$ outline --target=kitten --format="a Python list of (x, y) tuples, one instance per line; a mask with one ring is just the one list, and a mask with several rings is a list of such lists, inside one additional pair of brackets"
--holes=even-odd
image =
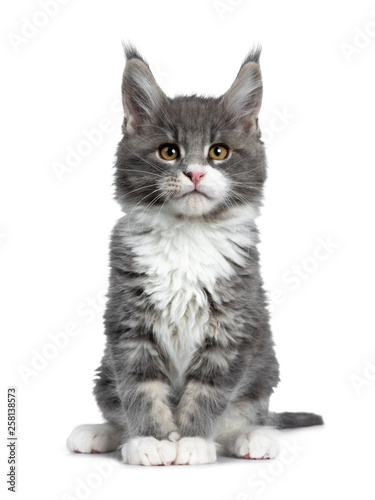
[(220, 98), (192, 96), (167, 97), (157, 84), (147, 64), (133, 46), (126, 48), (127, 61), (123, 77), (122, 92), (124, 112), (123, 137), (118, 147), (115, 179), (117, 200), (126, 214), (116, 225), (112, 234), (110, 287), (105, 318), (106, 348), (94, 390), (97, 401), (107, 424), (77, 426), (68, 439), (68, 449), (83, 453), (106, 452), (120, 448), (124, 463), (146, 465), (177, 464), (201, 464), (215, 462), (217, 450), (222, 454), (251, 459), (273, 458), (279, 450), (271, 429), (309, 426), (323, 423), (321, 416), (309, 413), (273, 413), (268, 411), (269, 399), (279, 380), (279, 367), (275, 356), (259, 265), (258, 236), (255, 220), (259, 212), (266, 173), (265, 154), (257, 119), (262, 98), (262, 84), (259, 63), (260, 50), (253, 50), (244, 61), (232, 87)]

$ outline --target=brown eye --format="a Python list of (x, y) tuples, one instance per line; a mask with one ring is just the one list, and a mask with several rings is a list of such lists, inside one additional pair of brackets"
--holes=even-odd
[(225, 159), (228, 155), (228, 148), (222, 145), (215, 145), (210, 148), (209, 153), (210, 157), (213, 159), (217, 160), (221, 160)]
[(169, 161), (174, 160), (179, 156), (179, 150), (177, 146), (172, 144), (166, 144), (168, 145), (161, 146), (159, 149), (160, 156), (165, 160)]

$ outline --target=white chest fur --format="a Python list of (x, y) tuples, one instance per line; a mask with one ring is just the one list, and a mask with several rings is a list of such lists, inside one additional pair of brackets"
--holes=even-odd
[(131, 237), (132, 249), (140, 271), (148, 276), (145, 291), (156, 309), (159, 313), (153, 327), (156, 337), (167, 353), (175, 368), (177, 378), (181, 379), (195, 350), (202, 342), (209, 326), (209, 307), (206, 291), (210, 293), (214, 300), (219, 300), (214, 287), (220, 278), (230, 278), (234, 271), (231, 261), (243, 266), (245, 262), (246, 249), (255, 243), (251, 225), (255, 215), (247, 208), (238, 211), (235, 218), (225, 221), (210, 223), (199, 220), (178, 220), (174, 216), (160, 215), (151, 226), (148, 233)]

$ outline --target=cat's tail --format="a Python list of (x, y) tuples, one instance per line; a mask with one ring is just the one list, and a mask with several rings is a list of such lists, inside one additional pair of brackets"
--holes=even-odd
[(278, 429), (283, 429), (305, 427), (324, 424), (323, 418), (319, 415), (313, 413), (301, 412), (287, 412), (277, 413), (269, 412), (267, 424), (277, 428)]

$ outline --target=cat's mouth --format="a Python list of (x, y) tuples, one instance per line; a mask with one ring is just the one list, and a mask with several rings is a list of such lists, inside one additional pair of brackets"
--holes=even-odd
[(184, 198), (188, 196), (198, 195), (203, 196), (209, 199), (211, 198), (204, 193), (195, 189), (190, 191), (186, 193), (185, 193), (180, 197), (183, 198)]

